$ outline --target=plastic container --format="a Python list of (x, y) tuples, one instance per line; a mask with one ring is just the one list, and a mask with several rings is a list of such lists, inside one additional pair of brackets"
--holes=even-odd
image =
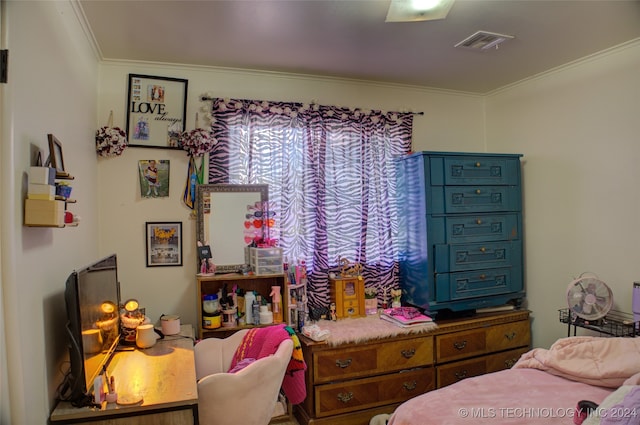
[(206, 314), (211, 315), (214, 313), (218, 312), (220, 308), (217, 294), (213, 294), (209, 295), (205, 295), (203, 301), (203, 312)]
[(274, 322), (274, 317), (272, 312), (267, 309), (269, 308), (265, 305), (261, 306), (260, 307), (259, 316), (260, 320), (260, 324), (270, 324)]
[(216, 329), (221, 327), (221, 316), (219, 312), (218, 312), (214, 315), (206, 315), (208, 314), (203, 315), (203, 328), (208, 329)]
[(255, 248), (251, 247), (249, 250), (249, 264), (256, 275), (260, 275), (283, 274), (283, 259), (282, 248), (273, 247), (271, 248)]

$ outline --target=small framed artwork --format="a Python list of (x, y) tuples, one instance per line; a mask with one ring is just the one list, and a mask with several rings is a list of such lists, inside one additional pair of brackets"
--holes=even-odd
[(139, 180), (141, 197), (145, 198), (158, 197), (169, 197), (169, 191), (170, 165), (170, 160), (155, 160), (140, 160), (138, 165), (139, 173)]
[(163, 266), (182, 266), (183, 262), (182, 257), (182, 222), (146, 222), (146, 267)]
[(127, 105), (127, 124), (128, 146), (137, 147), (180, 149), (178, 141), (181, 133), (185, 130), (185, 119), (186, 113), (188, 80), (184, 79), (134, 74), (129, 74)]
[(55, 168), (57, 177), (65, 177), (69, 175), (65, 169), (63, 155), (62, 145), (60, 141), (52, 134), (48, 134), (49, 156), (49, 163), (52, 168)]

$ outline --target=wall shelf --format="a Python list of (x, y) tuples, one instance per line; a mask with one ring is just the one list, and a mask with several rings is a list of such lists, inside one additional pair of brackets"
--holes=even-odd
[[(77, 227), (79, 223), (75, 220), (70, 223), (65, 223), (68, 204), (76, 204), (76, 199), (69, 198), (56, 194), (51, 199), (52, 192), (46, 199), (36, 198), (32, 199), (29, 195), (24, 203), (24, 225), (27, 227), (54, 228)], [(39, 187), (38, 186), (52, 188), (47, 190), (53, 191), (58, 181), (65, 180), (74, 180), (75, 177), (67, 173), (55, 172), (55, 179), (51, 173), (47, 179), (42, 178), (42, 172), (38, 172), (35, 184), (29, 186)], [(31, 167), (36, 170), (46, 169), (48, 167)], [(38, 194), (48, 192), (37, 188)]]

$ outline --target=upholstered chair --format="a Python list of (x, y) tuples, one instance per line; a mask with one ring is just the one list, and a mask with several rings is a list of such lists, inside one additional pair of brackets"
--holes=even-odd
[(244, 329), (224, 339), (212, 338), (204, 339), (195, 345), (196, 376), (198, 380), (198, 405), (200, 425), (267, 425), (272, 418), (286, 369), (292, 355), (294, 342), (290, 339), (282, 340), (274, 354), (256, 360), (236, 372), (228, 373), (235, 352), (248, 330)]

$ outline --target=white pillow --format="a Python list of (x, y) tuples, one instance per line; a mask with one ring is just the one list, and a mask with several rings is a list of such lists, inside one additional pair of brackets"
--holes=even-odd
[(623, 385), (615, 391), (605, 398), (599, 406), (581, 425), (601, 425), (601, 419), (600, 414), (604, 409), (608, 409), (623, 401), (625, 397), (631, 390), (638, 385)]

